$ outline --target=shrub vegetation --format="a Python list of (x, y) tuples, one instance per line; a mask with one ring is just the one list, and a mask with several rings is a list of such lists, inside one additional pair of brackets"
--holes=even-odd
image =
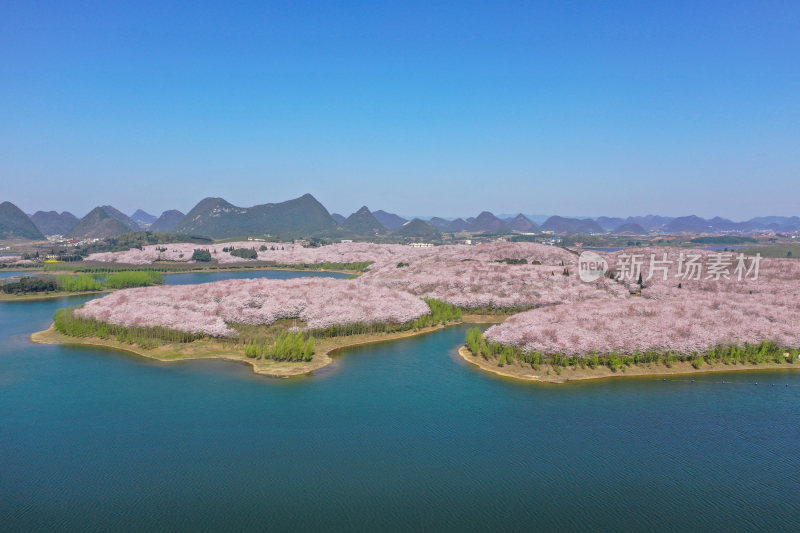
[(207, 249), (194, 249), (191, 259), (198, 262), (208, 262), (212, 259), (210, 251)]
[(75, 276), (71, 275), (23, 277), (19, 280), (0, 285), (0, 290), (7, 294), (21, 294), (54, 292), (58, 291), (65, 292), (77, 292), (100, 291), (107, 289), (117, 289), (147, 286), (164, 283), (164, 277), (162, 273), (154, 271), (125, 271), (101, 276), (96, 276), (85, 274)]
[(112, 273), (106, 276), (104, 282), (104, 287), (107, 288), (119, 289), (146, 286), (164, 283), (164, 274), (154, 271), (129, 271), (122, 272)]
[(314, 337), (308, 337), (306, 338), (302, 332), (295, 332), (283, 331), (274, 338), (266, 340), (261, 343), (255, 340), (251, 341), (245, 348), (245, 355), (251, 358), (268, 359), (278, 361), (287, 361), (294, 362), (311, 361), (314, 353)]
[(257, 259), (258, 255), (257, 251), (253, 248), (239, 248), (235, 249), (231, 248), (229, 252), (232, 256), (238, 257), (246, 259)]

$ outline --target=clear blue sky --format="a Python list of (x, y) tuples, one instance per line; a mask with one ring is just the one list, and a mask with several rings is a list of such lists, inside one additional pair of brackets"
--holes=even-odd
[(129, 213), (139, 207), (157, 214), (168, 207), (187, 210), (205, 196), (220, 196), (242, 206), (288, 199), (310, 191), (331, 210), (348, 214), (362, 205), (407, 214), (466, 216), (480, 211), (601, 215), (680, 214), (718, 215), (739, 219), (765, 214), (800, 214), (800, 4), (796, 2), (417, 2), (242, 2), (198, 2), (2, 2), (0, 10), (0, 200), (10, 200), (26, 210), (66, 209), (81, 215), (96, 205), (109, 203)]

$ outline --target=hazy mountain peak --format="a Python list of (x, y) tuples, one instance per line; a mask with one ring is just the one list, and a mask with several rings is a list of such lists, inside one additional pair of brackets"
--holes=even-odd
[(55, 211), (38, 211), (31, 216), (31, 219), (44, 235), (65, 235), (78, 223), (79, 219), (69, 212), (65, 211), (60, 214)]
[(250, 235), (271, 235), (283, 238), (297, 238), (316, 235), (329, 234), (337, 229), (336, 222), (324, 207), (309, 193), (297, 198), (278, 203), (268, 203), (245, 208), (235, 206), (220, 198), (207, 198), (198, 203), (181, 221), (175, 230), (180, 233), (205, 235), (214, 238), (242, 237)]
[(348, 217), (342, 225), (343, 228), (358, 235), (373, 235), (386, 232), (386, 229), (369, 210), (366, 206), (362, 206), (359, 210)]
[(0, 239), (18, 239), (43, 240), (44, 236), (32, 219), (14, 204), (8, 201), (0, 202)]
[(390, 230), (395, 230), (403, 225), (408, 220), (398, 215), (381, 210), (376, 210), (378, 211), (373, 212), (373, 215), (382, 225)]

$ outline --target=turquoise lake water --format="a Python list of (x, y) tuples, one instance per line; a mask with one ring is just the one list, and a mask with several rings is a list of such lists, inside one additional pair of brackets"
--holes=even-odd
[(162, 363), (101, 349), (30, 344), (28, 334), (46, 328), (55, 309), (89, 299), (80, 297), (51, 301), (0, 304), (0, 529), (7, 531), (181, 531), (310, 530), (363, 531), (423, 530), (432, 531), (788, 531), (800, 529), (800, 371), (702, 375), (682, 379), (637, 378), (571, 385), (536, 385), (497, 378), (480, 372), (463, 362), (454, 351), (464, 338), (465, 327), (453, 327), (420, 337), (350, 349), (314, 376), (285, 380), (257, 376), (245, 365), (215, 361)]

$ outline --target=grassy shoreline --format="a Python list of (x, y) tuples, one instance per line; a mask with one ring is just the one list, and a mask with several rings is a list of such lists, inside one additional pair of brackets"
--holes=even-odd
[(333, 363), (333, 358), (341, 352), (352, 347), (384, 342), (426, 334), (450, 326), (467, 323), (483, 324), (500, 322), (507, 317), (500, 315), (484, 315), (466, 314), (460, 321), (420, 329), (388, 333), (360, 334), (316, 339), (316, 349), (312, 361), (292, 362), (250, 358), (246, 357), (243, 350), (234, 350), (220, 342), (212, 339), (204, 339), (186, 343), (178, 343), (163, 345), (150, 349), (110, 339), (103, 339), (96, 337), (74, 337), (65, 335), (57, 331), (52, 323), (47, 330), (36, 332), (30, 335), (30, 341), (41, 344), (79, 345), (107, 348), (122, 351), (139, 356), (164, 362), (185, 361), (207, 359), (218, 359), (249, 364), (255, 373), (267, 376), (285, 378), (297, 376), (308, 375)]
[[(119, 289), (108, 288), (99, 290), (69, 292), (71, 291), (36, 292), (17, 294), (7, 294), (0, 292), (0, 302), (35, 301), (39, 301), (74, 296), (108, 293)], [(241, 268), (178, 270), (163, 273), (166, 275), (172, 274), (193, 273), (203, 273), (249, 271), (295, 271), (329, 273), (337, 273), (356, 276), (361, 274), (361, 272), (353, 270), (316, 269), (309, 268), (257, 268)], [(43, 269), (39, 269), (34, 271), (28, 270), (23, 273), (45, 273), (49, 275), (57, 275), (74, 274), (75, 271), (66, 270), (64, 271), (48, 271)]]
[(530, 365), (508, 364), (502, 367), (497, 366), (497, 361), (484, 359), (474, 354), (465, 346), (459, 346), (458, 355), (468, 363), (477, 367), (481, 370), (503, 377), (530, 382), (560, 384), (572, 382), (630, 377), (652, 377), (727, 372), (778, 370), (798, 370), (800, 366), (796, 363), (728, 364), (721, 363), (707, 364), (698, 369), (689, 362), (677, 362), (668, 367), (662, 364), (634, 365), (622, 368), (615, 372), (605, 366), (599, 366), (594, 369), (569, 367), (560, 369), (560, 374), (549, 364), (542, 364), (538, 370), (532, 369)]
[(74, 291), (76, 292), (61, 291), (38, 293), (34, 292), (30, 293), (16, 294), (10, 294), (0, 293), (0, 302), (16, 302), (37, 301), (41, 301), (53, 299), (57, 299), (67, 297), (89, 295), (95, 295), (113, 292), (120, 289), (101, 289), (103, 290), (87, 291)]

